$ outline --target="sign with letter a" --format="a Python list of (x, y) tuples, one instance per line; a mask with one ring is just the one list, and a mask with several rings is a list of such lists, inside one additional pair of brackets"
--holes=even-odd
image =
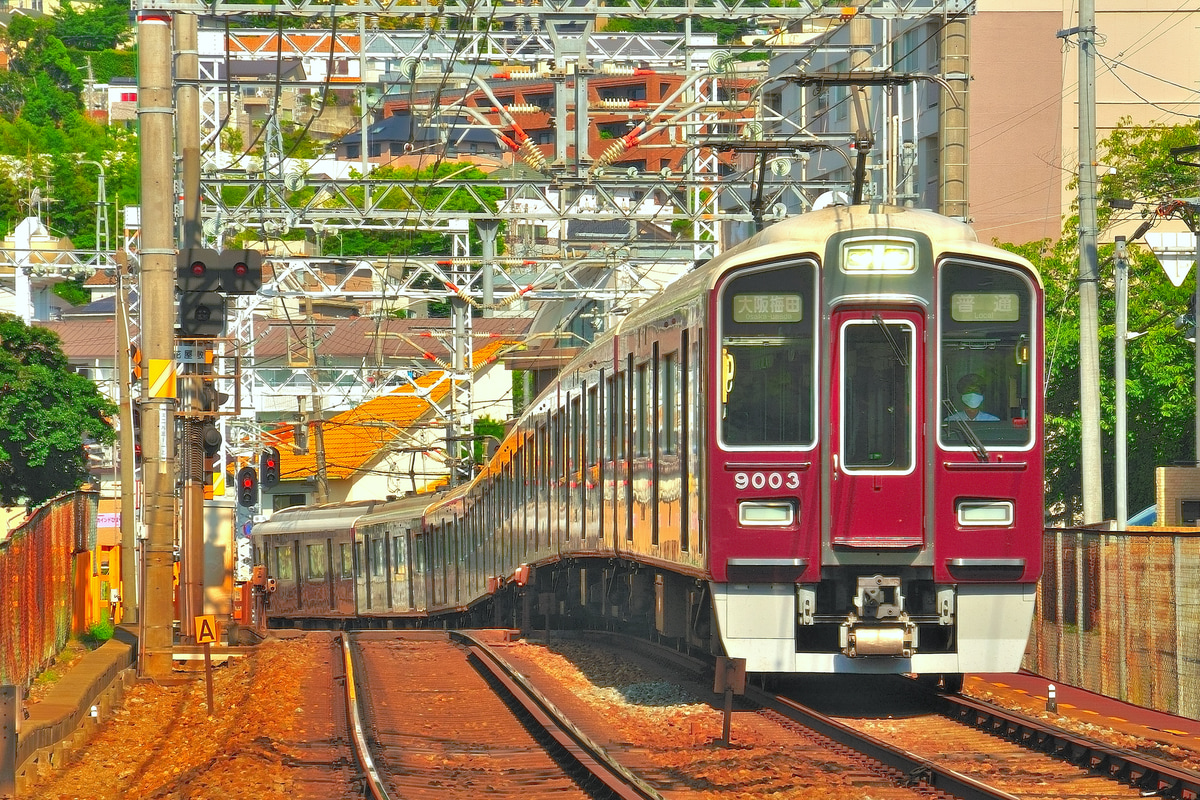
[(215, 615), (195, 616), (196, 644), (216, 643), (216, 619)]

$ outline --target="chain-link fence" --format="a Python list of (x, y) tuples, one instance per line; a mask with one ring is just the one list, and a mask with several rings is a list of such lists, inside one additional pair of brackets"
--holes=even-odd
[(1045, 567), (1039, 590), (1037, 611), (1024, 666), (1042, 676), (1142, 706), (1195, 718), (1200, 714), (1200, 532), (1169, 530), (1158, 532), (1111, 532), (1081, 529), (1047, 529), (1043, 543)]
[(75, 554), (94, 547), (98, 501), (96, 493), (78, 492), (54, 499), (38, 509), (6, 539), (0, 542), (0, 684), (23, 685), (63, 648), (72, 632), (75, 592)]

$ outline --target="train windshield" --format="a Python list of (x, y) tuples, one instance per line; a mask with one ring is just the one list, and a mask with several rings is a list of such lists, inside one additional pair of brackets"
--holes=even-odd
[(730, 280), (721, 293), (720, 430), (723, 443), (733, 446), (770, 446), (803, 447), (813, 445), (815, 437), (814, 392), (815, 287), (816, 267), (811, 261), (747, 273)]
[(981, 264), (949, 261), (941, 266), (939, 307), (941, 346), (939, 390), (940, 402), (940, 438), (944, 447), (957, 448), (1025, 447), (1031, 443), (1031, 364), (1036, 322), (1033, 318), (1033, 288), (1027, 279), (1011, 269)]

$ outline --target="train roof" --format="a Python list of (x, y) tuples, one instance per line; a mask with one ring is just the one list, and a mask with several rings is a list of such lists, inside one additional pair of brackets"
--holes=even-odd
[(1002, 256), (1007, 260), (1017, 260), (1032, 269), (1032, 265), (1018, 255), (979, 241), (975, 230), (964, 222), (923, 209), (883, 206), (874, 211), (869, 205), (833, 206), (788, 218), (772, 225), (707, 262), (704, 269), (719, 272), (742, 263), (772, 258), (777, 255), (782, 256), (798, 252), (814, 252), (823, 257), (825, 243), (829, 237), (838, 233), (858, 230), (910, 232), (923, 233), (934, 241), (937, 253), (949, 252), (988, 257)]
[(371, 511), (380, 502), (371, 500), (313, 506), (293, 507), (277, 512), (264, 522), (256, 523), (252, 529), (252, 535), (298, 534), (320, 531), (348, 530), (363, 515)]
[(673, 305), (696, 291), (712, 289), (720, 277), (729, 269), (765, 261), (778, 260), (805, 253), (814, 253), (823, 260), (828, 237), (841, 232), (867, 230), (874, 232), (894, 230), (899, 234), (914, 232), (926, 234), (935, 244), (936, 254), (951, 253), (988, 258), (1000, 257), (1026, 266), (1040, 284), (1040, 277), (1031, 263), (1014, 253), (979, 241), (975, 230), (966, 223), (928, 210), (893, 206), (881, 206), (874, 210), (868, 205), (834, 206), (793, 216), (775, 223), (723, 252), (669, 285), (662, 295), (644, 304), (621, 320), (613, 330), (618, 334), (631, 327), (636, 327), (663, 314), (662, 298)]
[(425, 510), (445, 496), (443, 493), (414, 495), (399, 499), (376, 504), (369, 513), (358, 518), (357, 523), (361, 525), (375, 524), (420, 519), (424, 514)]

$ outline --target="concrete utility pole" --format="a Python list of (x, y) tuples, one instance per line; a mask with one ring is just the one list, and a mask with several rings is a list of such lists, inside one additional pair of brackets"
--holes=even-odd
[(939, 137), (941, 141), (941, 161), (940, 211), (944, 215), (967, 221), (969, 216), (967, 163), (968, 157), (969, 24), (967, 18), (962, 16), (945, 23), (940, 39), (941, 71), (949, 89), (943, 89), (939, 110)]
[[(203, 367), (193, 363), (179, 368), (194, 376), (184, 380), (189, 390), (181, 396), (182, 435), (179, 456), (181, 471), (182, 536), (180, 582), (180, 633), (188, 639), (195, 639), (194, 617), (203, 614), (204, 550), (204, 508), (205, 462), (202, 441), (203, 421), (196, 416), (205, 407), (202, 379), (196, 374)], [(175, 17), (176, 71), (178, 82), (176, 93), (177, 120), (176, 135), (181, 161), (183, 210), (180, 240), (183, 248), (198, 248), (202, 243), (200, 188), (200, 162), (198, 26), (197, 16), (178, 12)], [(196, 351), (209, 343), (191, 342)]]
[[(307, 319), (306, 345), (306, 357), (311, 396), (313, 426), (312, 430), (316, 459), (316, 481), (314, 499), (317, 504), (329, 503), (329, 490), (323, 433), (323, 416), (321, 391), (316, 360), (316, 327), (311, 295), (305, 298), (305, 311)], [(260, 504), (263, 497), (260, 491)]]
[(1079, 70), (1078, 191), (1080, 221), (1079, 227), (1080, 367), (1082, 453), (1081, 457), (1082, 479), (1083, 524), (1099, 523), (1103, 518), (1101, 475), (1098, 320), (1098, 261), (1097, 252), (1098, 230), (1096, 198), (1095, 41), (1095, 0), (1081, 0), (1078, 19)]
[[(141, 297), (143, 349), (148, 367), (142, 418), (143, 467), (147, 537), (145, 552), (146, 579), (142, 614), (144, 634), (140, 649), (141, 663), (140, 674), (158, 680), (169, 678), (172, 670), (174, 605), (173, 600), (173, 553), (175, 534), (174, 383), (173, 379), (175, 302), (174, 297), (176, 252), (174, 214), (174, 144), (170, 14), (158, 11), (141, 11), (138, 17), (139, 73), (138, 107), (141, 150)], [(159, 382), (164, 369), (168, 377)]]
[[(135, 367), (130, 349), (129, 289), (131, 279), (124, 251), (117, 254), (117, 287), (116, 304), (118, 385), (120, 408), (119, 450), (120, 454), (121, 514), (121, 624), (130, 625), (140, 622), (139, 598), (143, 588), (139, 586), (137, 565), (138, 529), (136, 522), (136, 445), (133, 408), (132, 373)], [(135, 368), (142, 369), (140, 362)]]

